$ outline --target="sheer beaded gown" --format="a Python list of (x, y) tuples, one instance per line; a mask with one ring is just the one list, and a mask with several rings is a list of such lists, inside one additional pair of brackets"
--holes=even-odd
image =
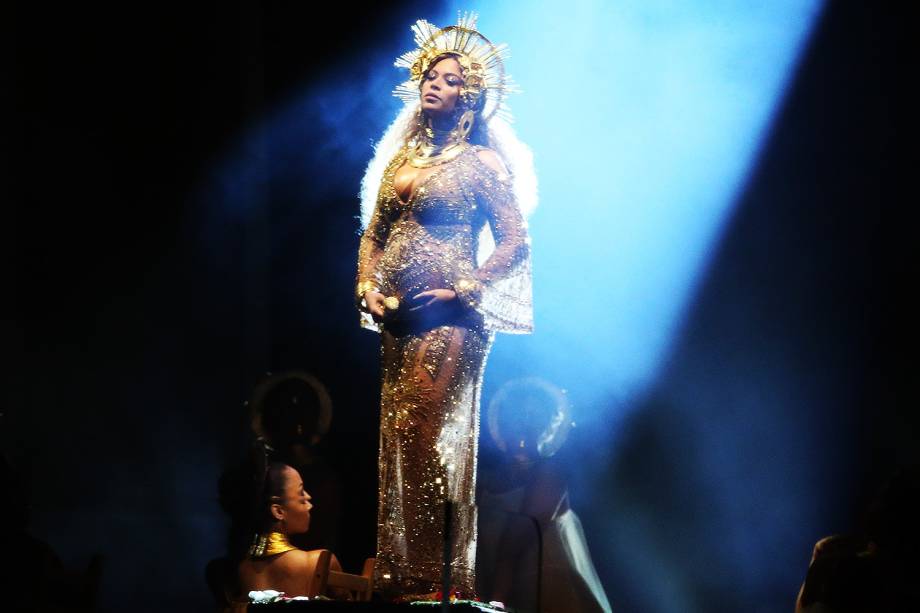
[[(496, 331), (526, 333), (532, 330), (529, 241), (525, 222), (515, 201), (511, 178), (488, 167), (477, 154), (483, 147), (467, 144), (460, 154), (423, 175), (413, 193), (403, 202), (394, 185), (395, 172), (407, 161), (408, 148), (404, 146), (388, 164), (379, 189), (375, 210), (360, 242), (357, 282), (373, 282), (384, 295), (398, 297), (400, 307), (380, 325), (362, 312), (362, 326), (381, 332), (382, 381), (380, 427), (378, 516), (375, 588), (386, 594), (424, 594), (440, 589), (444, 543), (445, 501), (451, 500), (452, 585), (464, 595), (475, 595), (476, 510), (475, 505), (477, 443), (479, 427), (478, 405), (486, 360)], [(410, 312), (414, 294), (437, 288), (455, 289), (458, 299)], [(490, 241), (495, 245), (487, 257), (480, 256), (480, 241)]]

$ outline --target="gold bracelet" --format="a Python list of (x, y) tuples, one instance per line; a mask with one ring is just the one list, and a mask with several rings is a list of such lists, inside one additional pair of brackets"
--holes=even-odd
[(463, 303), (472, 308), (477, 308), (481, 296), (482, 286), (477, 280), (468, 278), (461, 278), (455, 284), (454, 290), (458, 297)]
[(372, 281), (366, 280), (358, 283), (356, 289), (356, 296), (359, 301), (364, 298), (364, 294), (365, 294), (369, 291), (379, 292), (380, 290), (376, 283)]

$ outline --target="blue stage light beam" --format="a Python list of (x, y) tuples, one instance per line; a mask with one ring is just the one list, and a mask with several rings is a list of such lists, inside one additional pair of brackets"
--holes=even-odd
[[(518, 133), (533, 149), (540, 183), (540, 205), (530, 223), (534, 246), (536, 334), (529, 338), (502, 338), (492, 355), (486, 393), (512, 376), (543, 375), (568, 389), (577, 407), (603, 407), (581, 414), (581, 421), (614, 417), (653, 380), (740, 190), (744, 185), (808, 34), (821, 9), (821, 0), (779, 0), (767, 3), (629, 1), (572, 0), (565, 2), (452, 3), (427, 15), (406, 15), (406, 36), (342, 61), (276, 108), (250, 129), (210, 176), (202, 193), (211, 201), (211, 216), (244, 224), (270, 187), (273, 199), (332, 193), (342, 189), (341, 176), (314, 172), (333, 158), (350, 167), (363, 165), (372, 153), (370, 146), (398, 111), (400, 102), (388, 94), (406, 75), (391, 65), (394, 58), (411, 46), (410, 24), (419, 16), (441, 25), (455, 22), (457, 10), (477, 10), (482, 31), (512, 48), (508, 69), (524, 91), (510, 99)], [(341, 262), (341, 274), (352, 276), (354, 262)], [(358, 215), (357, 201), (342, 215)], [(303, 209), (304, 222), (316, 212)], [(340, 80), (343, 69), (351, 76), (345, 83)]]
[(568, 388), (580, 406), (609, 406), (591, 413), (580, 412), (582, 421), (610, 420), (653, 381), (715, 244), (751, 169), (822, 3), (818, 0), (783, 0), (764, 3), (570, 0), (563, 2), (454, 2), (447, 18), (451, 24), (458, 10), (476, 10), (483, 33), (509, 44), (512, 54), (507, 68), (524, 92), (509, 99), (520, 137), (534, 149), (541, 203), (530, 224), (534, 246), (536, 333), (531, 342), (498, 342), (492, 360), (496, 367), (505, 359), (526, 360), (539, 372)]

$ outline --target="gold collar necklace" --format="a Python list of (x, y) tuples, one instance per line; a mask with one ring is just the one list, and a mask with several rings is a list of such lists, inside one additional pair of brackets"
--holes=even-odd
[(285, 534), (278, 532), (270, 532), (255, 535), (248, 552), (250, 557), (259, 558), (275, 555), (296, 549), (290, 542)]
[(444, 163), (456, 158), (468, 145), (464, 138), (459, 135), (456, 128), (449, 130), (439, 130), (429, 126), (422, 129), (417, 144), (411, 148), (408, 154), (408, 163), (412, 166), (418, 168), (424, 168)]

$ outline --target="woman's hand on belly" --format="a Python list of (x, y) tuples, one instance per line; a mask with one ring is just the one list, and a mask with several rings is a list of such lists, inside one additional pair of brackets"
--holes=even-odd
[(456, 300), (456, 293), (450, 289), (434, 289), (432, 290), (424, 291), (417, 294), (412, 297), (414, 305), (408, 309), (411, 312), (425, 310), (437, 304), (446, 303)]

